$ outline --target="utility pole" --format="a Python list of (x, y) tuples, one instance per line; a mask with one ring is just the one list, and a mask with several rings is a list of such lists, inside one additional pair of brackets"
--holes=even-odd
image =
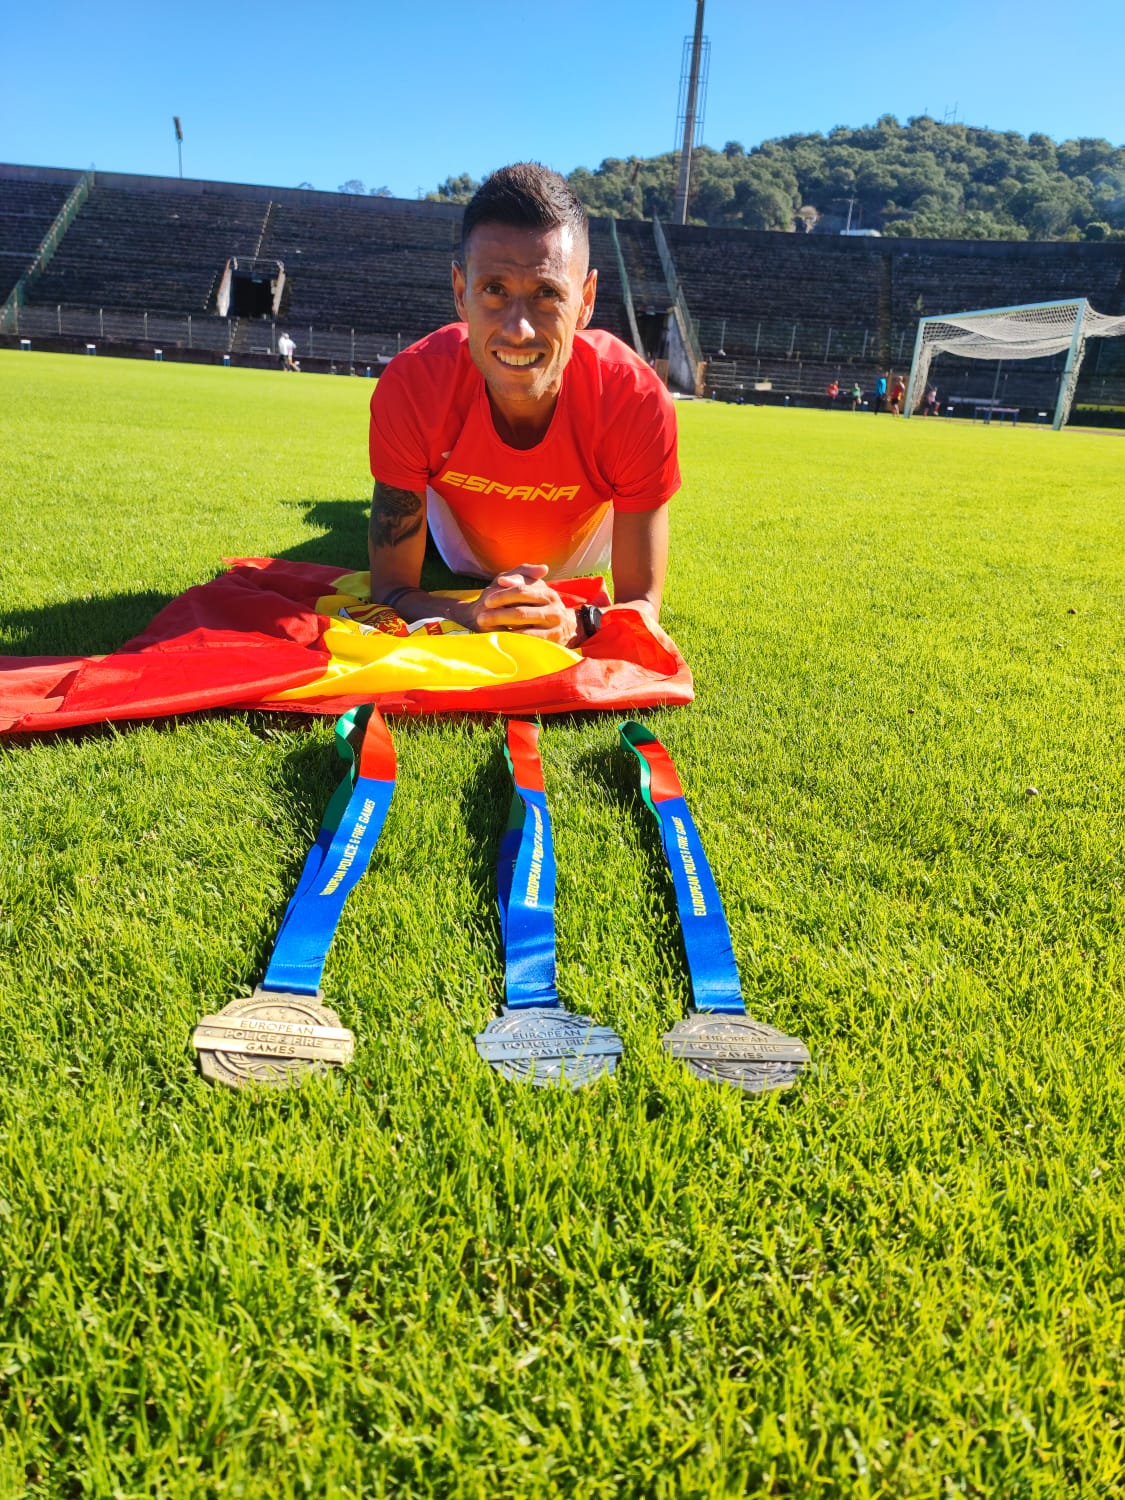
[(692, 155), (696, 128), (700, 72), (703, 43), (704, 0), (696, 0), (696, 17), (692, 47), (690, 71), (684, 115), (684, 130), (679, 173), (674, 212), (674, 221), (679, 224), (686, 224), (689, 199)]

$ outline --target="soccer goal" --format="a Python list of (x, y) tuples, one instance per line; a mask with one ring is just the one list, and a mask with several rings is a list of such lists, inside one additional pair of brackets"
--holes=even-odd
[(1002, 361), (1035, 359), (1066, 352), (1066, 358), (1060, 377), (1053, 427), (1059, 430), (1069, 417), (1087, 338), (1125, 334), (1125, 316), (1108, 316), (1095, 312), (1084, 298), (988, 309), (922, 318), (919, 322), (903, 414), (910, 417), (926, 389), (931, 363), (937, 353), (948, 353), (967, 359)]

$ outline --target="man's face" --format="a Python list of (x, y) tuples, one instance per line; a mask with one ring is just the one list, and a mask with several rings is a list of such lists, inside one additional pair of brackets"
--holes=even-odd
[(586, 271), (586, 246), (566, 225), (546, 230), (519, 228), (497, 224), (483, 224), (474, 229), (466, 247), (466, 265), (453, 264), (453, 288), (458, 314), (468, 325), (469, 352), (500, 409), (529, 411), (553, 401), (561, 386), (563, 372), (571, 355), (575, 331), (588, 325), (594, 308), (597, 271)]

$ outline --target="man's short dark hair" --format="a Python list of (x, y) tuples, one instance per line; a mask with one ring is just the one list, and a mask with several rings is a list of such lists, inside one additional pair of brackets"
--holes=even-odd
[(465, 263), (467, 242), (473, 230), (481, 224), (498, 224), (527, 229), (549, 229), (568, 226), (573, 232), (576, 241), (588, 248), (588, 223), (585, 209), (565, 178), (537, 162), (520, 162), (497, 170), (485, 179), (466, 208), (462, 224), (460, 258)]

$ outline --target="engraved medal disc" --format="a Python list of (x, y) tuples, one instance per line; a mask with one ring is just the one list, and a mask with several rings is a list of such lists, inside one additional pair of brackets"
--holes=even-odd
[(731, 1085), (750, 1093), (760, 1093), (791, 1086), (810, 1062), (810, 1055), (804, 1043), (746, 1015), (714, 1012), (694, 1012), (676, 1023), (663, 1039), (665, 1048), (672, 1056), (682, 1060), (694, 1075), (706, 1081)]
[(621, 1039), (611, 1028), (597, 1024), (591, 1017), (572, 1014), (558, 1007), (531, 1007), (524, 1009), (507, 1009), (474, 1039), (480, 1056), (507, 1078), (542, 1086), (557, 1085), (577, 1089), (613, 1072), (623, 1049)]
[(201, 1074), (209, 1081), (235, 1087), (256, 1083), (283, 1087), (297, 1084), (310, 1075), (326, 1073), (329, 1065), (339, 1066), (351, 1060), (354, 1050), (354, 1033), (342, 1027), (336, 1013), (321, 1003), (322, 995), (315, 997), (280, 991), (265, 991), (258, 987), (250, 998), (233, 1001), (217, 1014), (203, 1018), (191, 1038), (199, 1056)]

